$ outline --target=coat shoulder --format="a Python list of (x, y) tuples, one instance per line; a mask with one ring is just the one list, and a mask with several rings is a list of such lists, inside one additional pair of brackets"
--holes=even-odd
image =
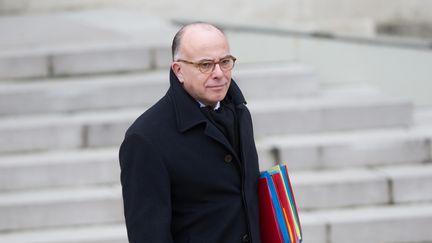
[(125, 138), (133, 134), (146, 137), (151, 136), (157, 134), (161, 131), (170, 127), (175, 127), (175, 118), (171, 102), (167, 95), (163, 97), (156, 103), (137, 118), (126, 131)]

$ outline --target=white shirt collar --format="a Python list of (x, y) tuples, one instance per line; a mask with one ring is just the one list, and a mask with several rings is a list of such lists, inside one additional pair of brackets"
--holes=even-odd
[[(219, 100), (213, 109), (215, 110), (219, 109), (220, 105), (220, 101)], [(199, 102), (200, 108), (208, 106), (206, 105), (201, 102), (197, 100), (198, 104)]]

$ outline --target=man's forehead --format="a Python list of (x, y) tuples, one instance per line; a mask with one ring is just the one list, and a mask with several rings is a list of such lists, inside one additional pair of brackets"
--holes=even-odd
[(213, 26), (209, 25), (199, 24), (201, 25), (193, 25), (184, 30), (184, 33), (182, 39), (187, 41), (184, 43), (193, 42), (189, 44), (191, 44), (195, 41), (201, 41), (205, 40), (205, 37), (212, 36), (218, 37), (222, 39), (225, 39), (225, 35), (218, 29)]
[(210, 25), (208, 26), (201, 26), (191, 27), (186, 31), (184, 33), (182, 40), (180, 44), (182, 50), (188, 52), (201, 52), (213, 49), (216, 45), (222, 49), (229, 49), (227, 40), (224, 34), (214, 27)]

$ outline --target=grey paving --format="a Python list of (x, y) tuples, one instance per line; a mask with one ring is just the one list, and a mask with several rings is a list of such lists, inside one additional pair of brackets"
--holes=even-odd
[(34, 54), (32, 55), (0, 55), (0, 79), (26, 78), (27, 77), (45, 77), (49, 76), (49, 69), (47, 68), (49, 65), (49, 59), (42, 55)]
[(123, 218), (121, 195), (121, 189), (117, 186), (112, 187), (93, 187), (58, 189), (54, 189), (39, 191), (2, 193), (0, 196), (0, 213), (2, 216), (0, 223), (0, 232), (5, 231), (31, 229), (51, 227), (68, 226), (75, 226), (89, 224), (98, 224), (117, 223), (122, 222)]
[(358, 170), (340, 170), (316, 172), (291, 173), (291, 179), (296, 197), (297, 204), (300, 209), (318, 209), (370, 205), (388, 204), (390, 201), (390, 191), (388, 183), (384, 176), (374, 171), (357, 169)]
[(327, 243), (328, 228), (325, 221), (321, 218), (310, 214), (308, 215), (302, 214), (300, 211), (300, 218), (302, 226), (303, 240), (302, 242), (321, 243)]
[(322, 212), (318, 214), (325, 217), (330, 226), (330, 242), (335, 243), (352, 242), (352, 243), (372, 241), (373, 242), (429, 242), (432, 238), (432, 233), (429, 226), (432, 224), (432, 204), (426, 204), (424, 205), (411, 205), (389, 206), (370, 208), (342, 210), (329, 212)]
[(376, 129), (347, 132), (327, 132), (315, 134), (294, 135), (273, 137), (268, 137), (259, 141), (266, 146), (273, 148), (277, 153), (281, 163), (288, 163), (292, 169), (300, 170), (309, 169), (373, 166), (381, 166), (391, 164), (399, 164), (420, 163), (427, 162), (432, 160), (430, 142), (432, 135), (432, 127), (418, 128), (414, 127), (409, 129)]
[(315, 70), (309, 66), (293, 62), (283, 62), (247, 64), (242, 64), (240, 59), (233, 72), (233, 77), (241, 88), (244, 95), (247, 99), (263, 99), (276, 100), (285, 97), (293, 97), (312, 96), (318, 94), (320, 90), (319, 83), (319, 78)]
[(74, 53), (69, 53), (59, 54), (52, 57), (52, 76), (68, 76), (84, 74), (92, 74), (116, 72), (123, 72), (141, 70), (147, 70), (151, 69), (152, 61), (151, 52), (151, 48), (135, 47), (124, 47), (120, 48), (109, 46), (105, 49), (97, 49), (99, 50), (91, 49), (78, 51)]
[(327, 231), (325, 242), (386, 242), (399, 243), (414, 242), (418, 243), (423, 242), (429, 242), (431, 238), (429, 228), (431, 217), (431, 204), (419, 204), (417, 205), (403, 205), (381, 206), (358, 208), (352, 208), (332, 210), (327, 210), (307, 212), (301, 212), (299, 217), (304, 218), (308, 221), (311, 219), (317, 224), (325, 224)]
[(13, 120), (4, 122), (0, 127), (1, 132), (0, 143), (1, 152), (30, 151), (52, 149), (79, 148), (82, 146), (82, 138), (81, 134), (82, 128), (79, 124), (68, 122), (67, 121), (59, 123), (57, 118), (46, 117), (41, 119), (33, 119), (29, 121), (22, 121), (20, 122), (14, 119)]
[(427, 164), (419, 165), (404, 166), (385, 168), (381, 169), (384, 173), (389, 179), (392, 183), (392, 191), (393, 199), (392, 199), (394, 203), (407, 203), (424, 202), (428, 202), (432, 201), (432, 163), (425, 163)]
[[(118, 145), (122, 140), (125, 130), (131, 123), (142, 111), (137, 110), (114, 110), (108, 113), (104, 112), (83, 113), (75, 115), (54, 115), (35, 117), (29, 119), (29, 117), (10, 118), (2, 120), (0, 124), (0, 144), (1, 152), (6, 153), (30, 151), (46, 151), (56, 149), (76, 149), (91, 146), (114, 145)], [(102, 134), (106, 137), (109, 136), (110, 141), (100, 140), (97, 138), (97, 134)], [(100, 142), (94, 145), (94, 141)]]
[(0, 105), (1, 115), (11, 115), (44, 113), (65, 112), (73, 112), (77, 111), (123, 107), (130, 106), (143, 106), (151, 104), (159, 99), (167, 88), (168, 84), (162, 80), (168, 74), (157, 73), (145, 76), (137, 75), (130, 75), (123, 77), (117, 77), (105, 76), (97, 78), (47, 82), (42, 81), (23, 85), (4, 85), (0, 86)]
[(17, 243), (128, 243), (125, 225), (123, 224), (109, 224), (107, 225), (87, 225), (79, 227), (70, 227), (38, 230), (24, 232), (8, 233), (1, 235), (0, 233), (0, 242)]
[(267, 100), (256, 104), (249, 102), (251, 112), (254, 116), (254, 126), (255, 132), (258, 136), (313, 132), (361, 129), (388, 127), (408, 127), (412, 122), (412, 104), (402, 99), (394, 98), (361, 96), (357, 97), (327, 97), (323, 97), (272, 101)]
[(119, 184), (119, 178), (120, 170), (118, 160), (118, 148), (103, 148), (105, 149), (53, 151), (42, 153), (35, 153), (29, 154), (0, 156), (0, 192), (9, 192), (17, 190), (30, 190), (47, 188), (72, 187), (90, 185), (102, 185)]

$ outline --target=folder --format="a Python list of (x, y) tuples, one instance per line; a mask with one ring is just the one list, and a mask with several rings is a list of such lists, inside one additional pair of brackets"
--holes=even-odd
[(258, 185), (258, 192), (260, 208), (260, 226), (262, 242), (265, 243), (298, 243), (302, 242), (302, 231), (294, 196), (286, 165), (279, 165), (261, 173)]
[(262, 242), (265, 243), (278, 243), (283, 242), (282, 234), (279, 230), (277, 217), (276, 214), (276, 210), (273, 205), (272, 193), (270, 191), (269, 184), (268, 186), (269, 180), (266, 176), (260, 178), (258, 185), (259, 196), (260, 214), (260, 227)]

